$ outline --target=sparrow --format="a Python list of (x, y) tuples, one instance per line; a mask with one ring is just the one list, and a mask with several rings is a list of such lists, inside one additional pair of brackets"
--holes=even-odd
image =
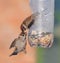
[(21, 29), (21, 31), (25, 31), (26, 29), (30, 29), (30, 27), (34, 24), (35, 20), (35, 19), (39, 14), (39, 12), (36, 12), (32, 14), (26, 18), (23, 22), (20, 27)]
[(26, 33), (21, 32), (19, 36), (17, 37), (19, 38), (14, 39), (14, 40), (10, 46), (10, 49), (14, 47), (15, 47), (15, 49), (14, 52), (9, 56), (16, 55), (20, 52), (24, 51), (26, 54), (26, 43), (27, 45), (26, 38)]

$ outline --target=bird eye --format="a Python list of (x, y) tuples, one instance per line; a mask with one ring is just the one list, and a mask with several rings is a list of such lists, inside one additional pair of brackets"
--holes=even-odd
[(21, 35), (24, 36), (24, 35), (25, 34)]

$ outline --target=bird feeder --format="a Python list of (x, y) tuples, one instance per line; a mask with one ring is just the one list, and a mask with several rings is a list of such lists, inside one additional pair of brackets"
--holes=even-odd
[(54, 38), (53, 29), (54, 31), (54, 0), (30, 0), (30, 7), (32, 11), (32, 13), (36, 13), (37, 11), (38, 14), (35, 19), (35, 22), (34, 23), (29, 30), (28, 36), (28, 40), (31, 47), (40, 47), (40, 46), (44, 48), (50, 48), (52, 46)]

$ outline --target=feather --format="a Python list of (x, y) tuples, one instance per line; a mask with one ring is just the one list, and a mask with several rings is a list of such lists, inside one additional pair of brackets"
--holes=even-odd
[(10, 49), (15, 46), (16, 42), (17, 39), (15, 39), (11, 44), (9, 49)]
[(39, 13), (37, 12), (33, 14), (32, 14), (25, 19), (21, 25), (21, 27), (20, 27), (22, 31), (26, 31), (25, 30), (30, 28), (34, 23), (35, 19), (35, 17), (39, 15)]

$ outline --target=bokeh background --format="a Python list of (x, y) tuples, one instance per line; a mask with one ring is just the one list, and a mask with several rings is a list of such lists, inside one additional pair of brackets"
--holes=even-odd
[(37, 56), (37, 62), (35, 63), (60, 63), (60, 0), (55, 0), (55, 25), (54, 32), (55, 38), (54, 39), (54, 43), (52, 47), (52, 48), (45, 49), (41, 48), (37, 48), (37, 54), (36, 52)]
[(60, 63), (60, 0), (55, 0), (55, 21), (54, 36), (55, 34), (54, 42), (53, 46), (49, 49), (37, 48), (32, 48), (27, 44), (26, 50), (27, 48), (27, 54), (22, 53), (24, 52), (17, 54), (19, 55), (10, 57), (8, 56), (13, 52), (14, 48), (10, 50), (9, 51), (9, 47), (11, 43), (19, 34), (21, 32), (20, 27), (20, 26), (24, 19), (30, 15), (31, 14), (31, 10), (29, 4), (29, 0), (0, 0), (0, 63)]

